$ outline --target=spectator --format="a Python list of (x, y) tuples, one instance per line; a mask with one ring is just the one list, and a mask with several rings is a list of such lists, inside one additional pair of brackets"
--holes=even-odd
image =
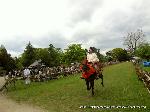
[(31, 80), (30, 82), (30, 70), (27, 68), (25, 68), (24, 73), (25, 80), (25, 84), (30, 84)]

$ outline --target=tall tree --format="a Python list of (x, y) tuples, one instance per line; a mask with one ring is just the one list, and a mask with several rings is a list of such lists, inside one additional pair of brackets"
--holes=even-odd
[(36, 58), (37, 60), (41, 59), (42, 63), (43, 63), (48, 66), (50, 65), (50, 56), (48, 55), (50, 55), (48, 51), (48, 48), (36, 48)]
[(49, 59), (50, 63), (50, 66), (56, 66), (60, 65), (61, 60), (60, 57), (61, 53), (61, 49), (60, 48), (56, 48), (51, 44), (50, 44), (48, 49), (50, 60)]
[(30, 42), (29, 42), (26, 47), (23, 54), (22, 55), (22, 60), (21, 58), (23, 66), (28, 66), (34, 62), (36, 58), (36, 54), (35, 49)]
[(61, 50), (60, 48), (55, 48), (52, 44), (48, 47), (50, 48), (36, 48), (36, 59), (40, 59), (43, 61), (41, 62), (48, 66), (56, 66), (60, 65), (61, 61), (61, 56), (60, 56), (62, 51)]
[(17, 69), (22, 69), (23, 67), (22, 63), (21, 62), (21, 57), (17, 58), (16, 56), (14, 59), (15, 60), (15, 64)]
[(6, 48), (2, 45), (1, 44), (0, 51), (0, 66), (4, 68), (5, 70), (9, 70), (8, 71), (16, 68), (15, 61), (11, 56), (12, 55), (8, 54)]
[(2, 45), (1, 44), (0, 51), (0, 66), (3, 66), (4, 67), (8, 60), (8, 56), (9, 58), (6, 48)]
[(118, 61), (124, 61), (128, 59), (128, 56), (127, 51), (121, 48), (116, 48), (112, 50), (112, 54), (113, 58), (114, 59)]
[(126, 45), (127, 46), (129, 51), (132, 53), (135, 53), (133, 52), (137, 49), (137, 45), (138, 46), (142, 43), (144, 42), (144, 36), (145, 38), (144, 32), (140, 29), (139, 29), (135, 32), (131, 32), (127, 34), (128, 35), (124, 37), (124, 45)]
[(85, 57), (86, 53), (86, 50), (81, 47), (81, 44), (73, 44), (69, 45), (67, 49), (64, 50), (66, 50), (64, 54), (64, 58), (63, 56), (64, 60), (64, 62), (67, 64), (69, 64), (77, 62), (81, 62), (81, 60)]

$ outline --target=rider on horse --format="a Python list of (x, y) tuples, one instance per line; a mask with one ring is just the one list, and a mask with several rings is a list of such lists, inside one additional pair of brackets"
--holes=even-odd
[[(81, 78), (83, 79), (87, 79), (91, 74), (95, 74), (96, 79), (97, 78), (98, 68), (99, 70), (98, 66), (99, 60), (96, 54), (95, 52), (94, 54), (94, 50), (93, 47), (90, 47), (89, 51), (86, 58), (83, 62), (83, 65), (87, 65), (88, 69), (88, 71), (86, 72), (84, 71)], [(85, 66), (82, 66), (81, 69), (85, 69)]]

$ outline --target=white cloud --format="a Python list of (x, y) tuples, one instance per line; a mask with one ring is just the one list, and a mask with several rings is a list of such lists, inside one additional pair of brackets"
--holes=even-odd
[(100, 48), (102, 52), (104, 52), (109, 49), (116, 47), (124, 47), (122, 44), (122, 37), (126, 35), (127, 32), (134, 31), (138, 28), (142, 28), (146, 34), (148, 40), (150, 35), (150, 13), (149, 15), (150, 9), (150, 1), (146, 0), (101, 0), (12, 0), (0, 0), (0, 44), (4, 44), (8, 50), (11, 54), (16, 55), (23, 52), (26, 45), (29, 41), (36, 47), (47, 47), (51, 43), (58, 47), (65, 48), (68, 44), (73, 43), (79, 43), (83, 44), (83, 47), (87, 48), (93, 46)]
[(16, 35), (21, 36), (28, 35), (36, 38), (44, 35), (50, 31), (51, 32), (63, 28), (66, 20), (66, 16), (67, 12), (65, 0), (62, 1), (58, 0), (15, 0), (8, 0), (4, 1), (1, 1), (0, 4), (0, 12), (1, 16), (0, 21), (0, 35), (4, 37), (11, 38)]

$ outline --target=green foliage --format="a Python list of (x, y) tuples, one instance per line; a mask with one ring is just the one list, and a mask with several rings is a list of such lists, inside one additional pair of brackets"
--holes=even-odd
[(81, 44), (72, 44), (71, 46), (70, 44), (64, 53), (63, 60), (64, 63), (69, 64), (77, 62), (81, 62), (82, 59), (83, 61), (83, 59), (86, 55), (86, 50), (84, 49), (82, 49)]
[(144, 43), (146, 44), (141, 44), (136, 51), (136, 55), (142, 58), (142, 59), (146, 59), (148, 62), (150, 59), (150, 44), (148, 43)]
[(6, 70), (13, 70), (17, 68), (16, 65), (15, 61), (11, 56), (10, 58), (9, 56), (8, 61), (5, 67)]
[(50, 59), (48, 49), (46, 48), (36, 48), (36, 58), (37, 60), (41, 59), (42, 60), (42, 64), (43, 63), (48, 66), (49, 66), (50, 62), (49, 64)]
[(33, 63), (35, 61), (36, 57), (35, 49), (30, 42), (29, 42), (26, 47), (23, 54), (22, 53), (22, 57), (21, 61), (23, 62), (20, 62), (24, 65), (22, 66), (26, 66), (26, 67)]
[(60, 65), (61, 61), (62, 50), (60, 48), (56, 48), (51, 44), (50, 43), (48, 50), (50, 58), (50, 66), (56, 66)]
[(8, 55), (7, 51), (3, 45), (1, 45), (0, 50), (0, 66), (3, 66), (4, 67), (8, 60), (9, 55)]
[(0, 66), (4, 68), (5, 70), (9, 70), (8, 71), (16, 68), (15, 61), (11, 56), (12, 55), (8, 54), (6, 48), (2, 45), (1, 44), (0, 51)]
[(116, 48), (112, 50), (112, 56), (114, 60), (120, 61), (124, 61), (128, 59), (128, 56), (127, 51), (121, 48)]
[(108, 62), (113, 61), (112, 51), (108, 51), (107, 53), (106, 51), (106, 59)]
[(102, 62), (106, 62), (107, 60), (105, 56), (99, 53), (98, 55), (97, 55), (100, 61)]
[(40, 59), (43, 61), (41, 62), (48, 66), (56, 66), (60, 65), (61, 61), (62, 50), (60, 48), (56, 48), (51, 44), (50, 43), (49, 48), (38, 48), (34, 49), (36, 50), (36, 59)]
[(13, 60), (15, 60), (15, 64), (17, 69), (22, 69), (23, 67), (22, 63), (21, 62), (21, 58), (14, 57), (16, 58)]
[[(29, 43), (26, 47), (26, 48), (23, 54), (22, 53), (22, 57), (19, 59), (20, 61), (23, 65), (24, 66), (28, 66), (34, 62), (36, 60), (37, 60), (41, 59), (43, 64), (44, 63), (47, 66), (53, 67), (51, 66), (57, 66), (62, 64), (66, 65), (70, 65), (72, 63), (81, 62), (84, 58), (86, 55), (87, 50), (82, 48), (81, 45), (82, 44), (75, 44), (69, 45), (67, 49), (66, 48), (64, 52), (59, 48), (54, 47), (53, 44), (50, 44), (48, 48), (33, 48), (31, 44)], [(94, 46), (93, 48), (94, 48), (96, 53), (97, 53), (98, 58), (102, 61), (105, 61), (105, 57), (101, 54), (100, 53), (98, 48), (97, 50)], [(18, 64), (17, 66), (22, 66)]]

